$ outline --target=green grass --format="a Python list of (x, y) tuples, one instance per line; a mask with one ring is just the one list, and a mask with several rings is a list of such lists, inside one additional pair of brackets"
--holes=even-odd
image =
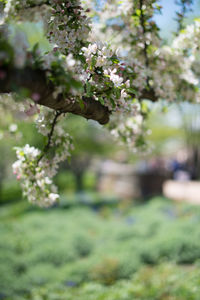
[(104, 206), (99, 210), (76, 206), (69, 209), (62, 209), (56, 208), (47, 210), (33, 209), (26, 204), (5, 205), (0, 209), (0, 299), (14, 300), (19, 299), (43, 300), (68, 299), (99, 299), (162, 300), (188, 300), (197, 299), (195, 288), (198, 292), (200, 275), (197, 265), (200, 259), (200, 207), (176, 204), (158, 197), (147, 204), (138, 206), (128, 206), (124, 204), (111, 208)]

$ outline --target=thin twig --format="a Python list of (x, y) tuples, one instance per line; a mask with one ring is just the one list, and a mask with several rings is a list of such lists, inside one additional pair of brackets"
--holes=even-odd
[(63, 112), (58, 111), (57, 110), (51, 126), (51, 129), (48, 135), (48, 141), (43, 150), (42, 153), (37, 162), (37, 166), (41, 160), (48, 151), (51, 145), (52, 138), (56, 124), (59, 117)]

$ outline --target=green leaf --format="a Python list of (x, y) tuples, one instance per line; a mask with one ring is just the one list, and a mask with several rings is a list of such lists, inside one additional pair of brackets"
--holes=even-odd
[(137, 95), (138, 93), (138, 91), (133, 88), (131, 88), (131, 87), (127, 89), (127, 92), (132, 94)]
[(103, 97), (98, 97), (99, 102), (103, 105), (105, 104)]
[(141, 14), (141, 10), (140, 9), (136, 9), (136, 11), (135, 11), (137, 16), (139, 16), (140, 18)]

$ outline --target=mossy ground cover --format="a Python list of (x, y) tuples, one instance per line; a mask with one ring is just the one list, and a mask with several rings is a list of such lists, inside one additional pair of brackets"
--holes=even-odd
[(162, 198), (156, 198), (145, 204), (136, 206), (120, 204), (115, 207), (109, 208), (105, 205), (98, 210), (82, 206), (77, 206), (67, 209), (55, 208), (48, 210), (37, 210), (23, 204), (15, 204), (3, 206), (0, 211), (1, 222), (0, 227), (0, 299), (13, 300), (17, 299), (46, 300), (68, 299), (93, 300), (118, 300), (157, 300), (200, 300), (200, 272), (198, 267), (200, 259), (200, 208), (195, 206), (176, 204)]

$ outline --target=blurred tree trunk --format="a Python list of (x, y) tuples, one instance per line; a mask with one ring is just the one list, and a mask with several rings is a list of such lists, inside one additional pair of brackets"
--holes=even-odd
[(189, 167), (191, 170), (191, 174), (192, 180), (199, 180), (200, 178), (200, 150), (198, 146), (193, 146), (191, 150), (191, 153), (189, 159)]
[(84, 172), (76, 173), (74, 172), (75, 177), (76, 181), (76, 192), (80, 192), (83, 191), (84, 187), (83, 182), (83, 178)]
[(74, 174), (76, 182), (76, 192), (80, 192), (84, 190), (84, 185), (83, 181), (85, 172), (87, 171), (91, 160), (89, 156), (78, 156), (76, 157), (72, 157), (72, 159), (70, 163), (68, 165), (68, 169), (70, 169), (73, 174)]

